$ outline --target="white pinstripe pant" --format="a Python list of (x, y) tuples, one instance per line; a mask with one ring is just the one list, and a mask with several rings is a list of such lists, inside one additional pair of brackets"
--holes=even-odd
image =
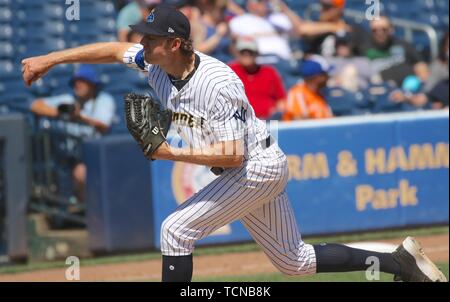
[(286, 159), (273, 162), (268, 166), (256, 166), (227, 170), (220, 176), (181, 205), (163, 222), (161, 230), (161, 250), (163, 255), (172, 256), (190, 255), (193, 251), (195, 241), (205, 237), (214, 231), (231, 222), (240, 219), (243, 224), (273, 263), (282, 273), (289, 275), (307, 275), (316, 273), (316, 261), (313, 247), (303, 242), (297, 226), (294, 214), (285, 190), (288, 175)]

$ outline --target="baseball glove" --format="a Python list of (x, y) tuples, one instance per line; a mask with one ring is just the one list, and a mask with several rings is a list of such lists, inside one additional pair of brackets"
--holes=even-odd
[(127, 128), (131, 134), (140, 146), (145, 156), (150, 159), (159, 146), (166, 141), (166, 137), (171, 125), (172, 117), (172, 111), (169, 109), (163, 109), (159, 103), (150, 96), (149, 96), (130, 93), (125, 96), (125, 111)]

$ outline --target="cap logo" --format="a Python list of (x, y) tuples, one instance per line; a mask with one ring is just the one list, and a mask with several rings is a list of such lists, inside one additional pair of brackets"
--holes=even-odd
[(154, 13), (153, 12), (151, 13), (150, 14), (147, 18), (147, 22), (150, 23), (154, 22), (155, 16), (154, 18)]
[(170, 26), (168, 29), (169, 34), (170, 33), (174, 33), (175, 32)]

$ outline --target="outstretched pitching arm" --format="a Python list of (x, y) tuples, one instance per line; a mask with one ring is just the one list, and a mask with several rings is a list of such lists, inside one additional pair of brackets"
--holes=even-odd
[(50, 53), (45, 55), (24, 59), (22, 62), (22, 69), (23, 79), (26, 85), (29, 86), (34, 82), (41, 78), (53, 67), (59, 64), (72, 63), (86, 63), (90, 64), (111, 63), (123, 63), (123, 57), (125, 53), (134, 43), (108, 42), (103, 43), (98, 43), (90, 44), (78, 47)]

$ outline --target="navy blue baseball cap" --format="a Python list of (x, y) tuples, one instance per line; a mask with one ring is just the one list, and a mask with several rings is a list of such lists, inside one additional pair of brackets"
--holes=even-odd
[(99, 86), (101, 83), (95, 70), (91, 65), (87, 65), (85, 64), (83, 65), (82, 65), (77, 69), (72, 77), (69, 82), (69, 85), (72, 86), (76, 80), (84, 80), (89, 82), (95, 85), (95, 86)]
[(330, 66), (326, 60), (326, 59), (318, 55), (313, 55), (307, 59), (302, 62), (300, 66), (300, 73), (304, 78), (308, 78), (316, 76), (322, 74), (326, 74), (330, 73), (333, 69), (333, 66)]
[(160, 4), (155, 7), (146, 19), (145, 22), (134, 25), (130, 25), (130, 28), (135, 31), (145, 35), (152, 35), (164, 37), (179, 37), (187, 40), (190, 36), (190, 24), (188, 18), (174, 6), (165, 4)]

